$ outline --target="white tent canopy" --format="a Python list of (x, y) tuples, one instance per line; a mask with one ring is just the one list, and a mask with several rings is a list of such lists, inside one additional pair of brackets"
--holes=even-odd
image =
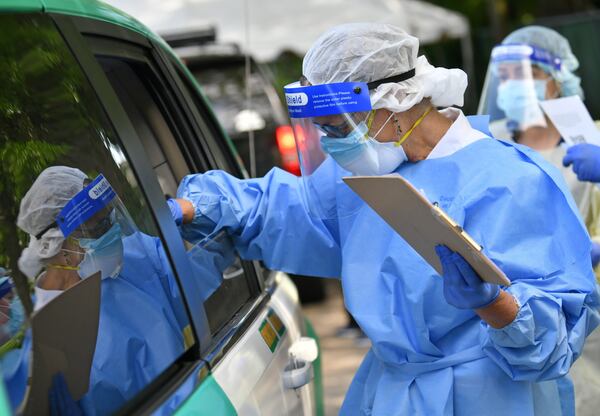
[[(465, 38), (469, 32), (469, 26), (465, 16), (422, 1), (412, 0), (140, 0), (104, 0), (135, 17), (158, 33), (180, 32), (213, 26), (217, 28), (217, 40), (223, 42), (234, 42), (245, 48), (258, 59), (264, 61), (274, 59), (282, 50), (291, 50), (303, 55), (318, 36), (334, 25), (350, 22), (372, 22), (391, 23), (418, 37), (422, 43), (431, 43), (443, 38)], [(248, 12), (245, 16), (246, 4)]]

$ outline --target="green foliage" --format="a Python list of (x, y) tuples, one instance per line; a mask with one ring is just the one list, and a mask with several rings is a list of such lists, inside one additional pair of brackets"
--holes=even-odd
[(115, 139), (115, 135), (94, 92), (52, 21), (46, 15), (0, 15), (0, 70), (4, 81), (0, 90), (0, 203), (0, 265), (12, 269), (16, 280), (20, 279), (21, 297), (29, 291), (25, 277), (19, 274), (17, 260), (30, 239), (16, 224), (20, 201), (40, 173), (49, 166), (62, 165), (79, 168), (92, 178), (103, 172), (119, 195), (123, 196), (127, 207), (142, 230), (156, 232), (140, 189), (135, 182), (135, 177)]
[(302, 57), (291, 51), (286, 51), (281, 53), (277, 59), (269, 63), (269, 69), (273, 75), (276, 88), (283, 102), (285, 102), (283, 91), (284, 86), (296, 81), (298, 81), (302, 71)]
[[(0, 170), (2, 178), (0, 181), (0, 194), (5, 194), (6, 190), (12, 190), (15, 205), (22, 198), (38, 175), (47, 167), (51, 165), (61, 156), (66, 154), (70, 146), (66, 145), (52, 144), (39, 140), (29, 140), (25, 142), (7, 141), (0, 149), (0, 159), (2, 163)], [(5, 183), (8, 181), (12, 182), (9, 184)], [(8, 202), (4, 199), (3, 203)]]

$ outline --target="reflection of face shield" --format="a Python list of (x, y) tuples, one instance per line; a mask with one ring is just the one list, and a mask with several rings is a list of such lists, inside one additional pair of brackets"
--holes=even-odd
[(79, 275), (84, 279), (98, 272), (101, 272), (101, 278), (116, 277), (122, 268), (123, 251), (122, 234), (134, 231), (135, 226), (123, 204), (109, 183), (103, 175), (100, 175), (68, 202), (58, 215), (56, 222), (65, 237), (77, 242), (83, 254), (83, 258), (77, 267)]
[(0, 278), (0, 351), (6, 342), (17, 334), (22, 327), (25, 321), (25, 315), (24, 310), (19, 298), (15, 292), (13, 283), (11, 277), (5, 276)]
[(507, 44), (496, 46), (493, 50), (478, 113), (490, 115), (490, 122), (506, 119), (509, 130), (514, 131), (522, 131), (534, 126), (546, 127), (547, 125), (545, 117), (539, 105), (539, 101), (554, 98), (547, 95), (547, 85), (552, 78), (549, 74), (554, 70), (560, 70), (561, 61), (545, 50), (524, 44)]

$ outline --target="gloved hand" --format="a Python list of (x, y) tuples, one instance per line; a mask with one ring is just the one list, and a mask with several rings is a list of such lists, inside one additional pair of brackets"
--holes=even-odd
[(600, 245), (596, 242), (592, 242), (592, 243), (591, 255), (592, 267), (596, 267), (600, 261)]
[(582, 143), (573, 146), (568, 149), (563, 161), (563, 165), (566, 167), (573, 165), (573, 170), (580, 181), (596, 182), (600, 182), (600, 146), (593, 145), (588, 143)]
[(63, 373), (58, 373), (53, 376), (52, 385), (49, 392), (49, 396), (50, 416), (83, 416), (83, 412), (78, 402), (73, 399), (68, 389)]
[(183, 212), (181, 207), (178, 202), (174, 199), (170, 197), (167, 201), (167, 203), (171, 212), (173, 218), (175, 222), (178, 226), (182, 224), (183, 220)]
[(444, 297), (449, 304), (460, 309), (477, 309), (490, 305), (500, 294), (500, 290), (499, 286), (482, 281), (476, 273), (460, 254), (454, 252), (444, 245), (437, 245), (436, 252), (440, 259), (443, 269), (443, 283)]

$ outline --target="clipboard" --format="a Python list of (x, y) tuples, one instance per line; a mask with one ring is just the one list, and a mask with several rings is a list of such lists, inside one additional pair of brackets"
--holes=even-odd
[(510, 281), (506, 276), (483, 252), (483, 247), (471, 237), (437, 205), (431, 203), (405, 179), (399, 175), (343, 177), (344, 182), (356, 193), (426, 261), (442, 276), (442, 268), (440, 260), (435, 251), (435, 246), (442, 244), (461, 255), (484, 281), (499, 285), (510, 286)]
[(63, 292), (31, 316), (32, 346), (30, 366), (30, 381), (22, 406), (22, 415), (49, 415), (49, 392), (51, 388), (53, 376), (59, 372), (63, 372), (70, 394), (74, 400), (79, 400), (89, 390), (90, 373), (95, 350), (99, 323), (101, 288), (100, 271)]

